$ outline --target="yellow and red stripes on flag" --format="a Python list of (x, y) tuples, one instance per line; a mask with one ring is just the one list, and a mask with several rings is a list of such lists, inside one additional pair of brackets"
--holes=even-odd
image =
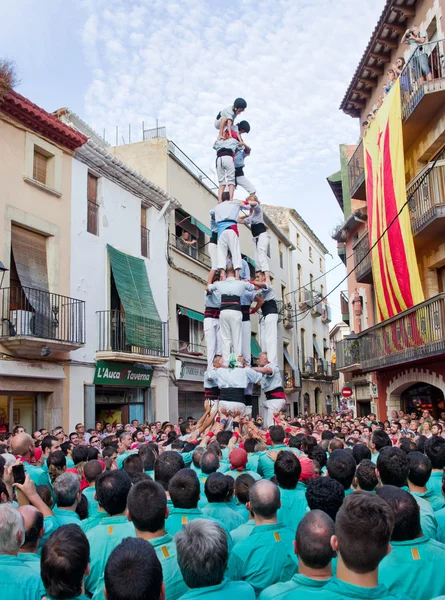
[[(404, 158), (401, 115), (400, 82), (398, 79), (388, 95), (364, 137), (364, 155), (368, 211), (368, 224), (370, 247), (372, 247), (395, 217), (406, 201)], [(408, 208), (406, 207), (371, 252), (372, 265), (378, 321), (383, 321), (423, 301), (423, 296), (411, 228)], [(397, 345), (397, 340), (392, 338), (391, 343)]]

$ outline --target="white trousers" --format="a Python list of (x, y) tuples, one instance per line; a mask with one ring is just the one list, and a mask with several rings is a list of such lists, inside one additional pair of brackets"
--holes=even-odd
[(226, 269), (228, 250), (230, 250), (232, 258), (232, 262), (234, 269), (241, 269), (242, 265), (241, 260), (239, 237), (232, 228), (225, 229), (220, 235), (219, 234), (217, 247), (218, 251), (218, 269)]
[(212, 368), (214, 359), (216, 354), (221, 354), (221, 339), (220, 330), (219, 319), (210, 317), (206, 317), (204, 320), (204, 324), (203, 326), (207, 349), (207, 361), (208, 369)]
[(226, 364), (230, 361), (230, 358), (231, 346), (236, 358), (241, 355), (242, 349), (242, 316), (241, 311), (228, 309), (220, 311), (220, 326), (222, 349), (222, 355), (223, 359)]
[(235, 170), (234, 161), (232, 156), (221, 156), (216, 158), (216, 166), (217, 172), (218, 182), (220, 186), (227, 185), (235, 185)]
[(217, 244), (209, 243), (208, 248), (209, 255), (211, 260), (211, 269), (215, 271), (218, 267), (217, 268), (218, 260), (218, 248)]
[(250, 321), (242, 321), (242, 353), (244, 360), (248, 362), (249, 366), (251, 363), (251, 325)]
[(262, 318), (260, 322), (260, 342), (262, 351), (267, 353), (269, 364), (278, 365), (277, 344), (278, 346), (278, 314), (268, 314), (267, 316)]
[[(247, 416), (251, 416), (252, 412), (252, 406), (247, 406), (242, 403), (238, 402), (229, 401), (223, 400), (225, 401), (219, 401), (219, 410), (222, 410), (227, 413), (233, 413), (239, 409), (241, 417)], [(233, 418), (230, 414), (225, 427), (226, 430), (231, 430), (232, 428)], [(215, 400), (211, 410), (212, 413), (216, 411), (217, 403)]]
[(270, 240), (270, 236), (267, 232), (263, 232), (258, 236), (254, 238), (254, 253), (255, 267), (256, 271), (260, 271), (264, 272), (270, 270), (269, 265), (267, 253), (269, 245)]
[(256, 189), (250, 181), (243, 175), (241, 176), (237, 176), (236, 179), (236, 184), (240, 186), (250, 194), (256, 193)]
[(277, 398), (279, 399), (264, 400), (263, 405), (263, 416), (265, 427), (268, 428), (273, 425), (274, 421), (273, 417), (275, 412), (278, 412), (286, 408), (286, 400)]

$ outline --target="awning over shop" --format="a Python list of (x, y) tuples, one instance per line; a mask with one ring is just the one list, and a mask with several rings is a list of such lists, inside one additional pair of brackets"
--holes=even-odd
[(202, 322), (204, 321), (204, 316), (203, 314), (181, 306), (178, 307), (178, 312), (180, 315), (187, 316), (188, 318)]
[(299, 370), (293, 361), (286, 347), (284, 345), (283, 347), (283, 353), (286, 360), (291, 368), (293, 372), (293, 376), (295, 384), (295, 387), (300, 387), (300, 374)]
[(254, 358), (258, 358), (259, 354), (262, 352), (261, 348), (258, 343), (255, 337), (253, 336), (251, 336), (251, 354), (252, 354)]
[(119, 296), (125, 312), (125, 335), (126, 343), (133, 346), (161, 351), (163, 347), (162, 332), (162, 325), (152, 293), (148, 278), (145, 262), (141, 259), (127, 254), (107, 245), (108, 254), (112, 271)]

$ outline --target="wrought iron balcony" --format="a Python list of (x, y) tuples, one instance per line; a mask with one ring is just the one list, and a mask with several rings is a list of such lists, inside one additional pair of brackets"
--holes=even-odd
[(39, 356), (44, 348), (52, 352), (65, 352), (75, 350), (85, 345), (85, 302), (75, 299), (46, 291), (25, 287), (12, 287), (0, 289), (0, 315), (1, 319), (0, 336), (0, 342), (5, 346), (15, 351), (16, 354), (24, 356)]
[(361, 369), (360, 361), (361, 363), (361, 345), (359, 339), (350, 339), (346, 338), (336, 343), (336, 355), (337, 359), (336, 366), (339, 371), (349, 371)]
[[(409, 127), (404, 127), (404, 141), (405, 147), (409, 147), (418, 134), (433, 117), (439, 108), (443, 106), (445, 94), (445, 66), (443, 61), (444, 51), (444, 40), (438, 40), (421, 44), (411, 56), (400, 76), (402, 108), (402, 118), (405, 123), (409, 118), (411, 122)], [(425, 76), (422, 72), (427, 66), (430, 71), (430, 76)], [(411, 117), (415, 112), (418, 117), (415, 120)]]
[(323, 304), (321, 300), (322, 296), (321, 294), (317, 292), (313, 292), (312, 295), (313, 300), (312, 301), (312, 305), (311, 312), (312, 316), (317, 317), (322, 315), (323, 309)]
[(360, 335), (359, 341), (362, 370), (372, 370), (388, 367), (443, 354), (445, 353), (445, 294), (440, 294), (392, 318), (382, 322), (368, 329)]
[(363, 141), (361, 140), (348, 163), (349, 186), (349, 190), (351, 197), (362, 200), (366, 200), (365, 179), (364, 156)]
[(195, 358), (202, 358), (206, 359), (207, 349), (206, 345), (196, 344), (196, 343), (178, 340), (170, 340), (170, 348), (172, 353), (184, 355), (188, 355)]
[(309, 289), (305, 287), (301, 287), (299, 290), (298, 294), (299, 308), (311, 308), (313, 303), (313, 295), (312, 290)]
[(373, 282), (372, 267), (369, 240), (369, 234), (367, 230), (359, 239), (353, 247), (355, 265), (356, 267), (355, 274), (357, 282), (369, 284)]
[(174, 234), (170, 234), (170, 245), (183, 254), (197, 261), (210, 270), (211, 266), (211, 259), (209, 255), (199, 249), (197, 240), (195, 245), (190, 245), (185, 242), (181, 236), (177, 236)]
[(323, 323), (330, 323), (332, 320), (332, 311), (330, 306), (326, 304), (323, 304), (322, 313), (322, 319), (321, 319)]
[(116, 360), (134, 360), (136, 355), (144, 362), (152, 363), (165, 362), (169, 355), (168, 340), (168, 330), (167, 323), (153, 320), (144, 317), (129, 315), (118, 310), (97, 311), (98, 329), (98, 346), (96, 355), (97, 359)]
[(442, 235), (445, 221), (445, 151), (433, 168), (428, 165), (426, 169), (431, 169), (424, 179), (419, 188), (418, 181), (424, 176), (425, 170), (419, 173), (417, 177), (407, 186), (407, 197), (411, 198), (409, 204), (411, 227), (415, 242), (418, 247), (429, 240), (434, 239)]
[(304, 378), (309, 378), (307, 377), (322, 379), (335, 379), (334, 374), (333, 365), (325, 359), (316, 358), (312, 357), (306, 357), (304, 362), (302, 376)]

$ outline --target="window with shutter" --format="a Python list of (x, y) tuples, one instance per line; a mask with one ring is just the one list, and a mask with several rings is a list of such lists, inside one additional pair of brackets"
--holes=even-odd
[(98, 218), (99, 206), (97, 202), (98, 192), (98, 178), (88, 172), (87, 200), (88, 202), (87, 225), (87, 231), (92, 234), (98, 236)]
[(47, 181), (47, 166), (48, 158), (41, 153), (37, 150), (34, 150), (33, 176), (33, 179), (41, 183), (46, 185)]
[(146, 258), (150, 258), (150, 232), (146, 226), (147, 222), (146, 215), (146, 209), (143, 207), (141, 207), (141, 255)]

